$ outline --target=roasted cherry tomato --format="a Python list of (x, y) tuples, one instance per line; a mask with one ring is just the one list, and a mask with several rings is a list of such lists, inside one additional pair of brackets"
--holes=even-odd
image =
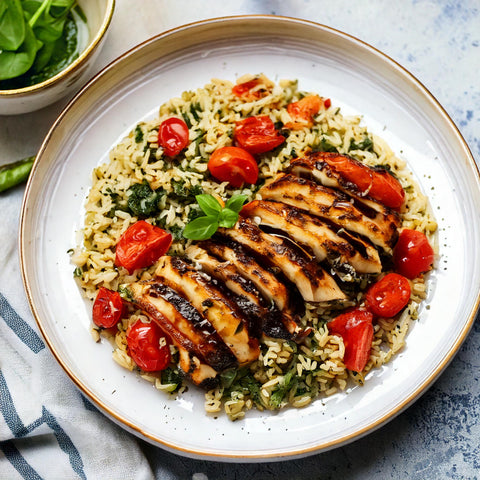
[(374, 170), (372, 185), (368, 194), (372, 198), (378, 201), (388, 207), (398, 210), (402, 205), (404, 203), (405, 195), (403, 188), (396, 178), (385, 170)]
[(130, 274), (136, 269), (151, 266), (157, 259), (168, 251), (172, 242), (172, 235), (161, 228), (152, 225), (144, 220), (140, 220), (129, 227), (120, 238), (116, 247), (116, 252), (115, 265), (125, 267)]
[(100, 287), (93, 305), (93, 314), (92, 312), (93, 322), (98, 326), (104, 328), (110, 328), (116, 325), (120, 321), (123, 316), (125, 307), (123, 300), (118, 292), (110, 290), (104, 287)]
[(181, 119), (176, 117), (172, 117), (165, 120), (160, 124), (158, 134), (158, 144), (163, 147), (165, 155), (172, 157), (178, 155), (189, 143), (189, 130), (187, 124)]
[(234, 134), (234, 138), (238, 146), (252, 154), (258, 154), (270, 151), (284, 142), (285, 138), (279, 133), (270, 117), (266, 115), (249, 117), (236, 123)]
[(335, 153), (324, 153), (322, 159), (330, 168), (347, 182), (353, 184), (360, 195), (365, 194), (386, 206), (395, 209), (400, 208), (404, 201), (405, 193), (400, 183), (391, 174), (384, 170), (376, 169), (371, 168), (348, 156)]
[[(293, 121), (286, 124), (286, 128), (293, 129), (300, 129), (306, 126), (311, 127), (313, 124), (313, 117), (319, 112), (322, 107), (328, 108), (323, 100), (317, 95), (309, 95), (296, 102), (291, 103), (287, 106), (287, 110)], [(330, 101), (328, 101), (329, 105)]]
[(257, 163), (254, 157), (244, 149), (237, 147), (222, 147), (214, 151), (209, 160), (208, 164), (208, 168), (213, 177), (222, 182), (226, 181), (236, 188), (240, 187), (244, 183), (255, 184), (258, 178), (259, 171)]
[(261, 78), (254, 78), (254, 79), (235, 85), (232, 89), (232, 93), (238, 97), (244, 100), (248, 101), (252, 101), (260, 99), (266, 96), (269, 92), (262, 88), (255, 88), (265, 81)]
[(344, 313), (338, 316), (327, 324), (328, 329), (331, 334), (340, 335), (343, 339), (345, 347), (344, 362), (347, 369), (354, 371), (361, 372), (365, 367), (369, 357), (373, 339), (373, 317), (372, 312), (356, 309)]
[(411, 290), (410, 284), (407, 278), (397, 273), (390, 273), (377, 282), (368, 289), (365, 299), (367, 309), (375, 315), (379, 317), (390, 318), (396, 315), (407, 305), (410, 298)]
[[(127, 332), (127, 340), (128, 352), (139, 368), (146, 372), (151, 372), (163, 370), (170, 364), (170, 351), (167, 339), (160, 328), (154, 323), (144, 323), (139, 319), (135, 323), (128, 327)], [(165, 341), (161, 346), (160, 340), (165, 337)]]
[(409, 229), (404, 229), (401, 233), (394, 249), (393, 258), (396, 271), (402, 275), (410, 279), (416, 278), (422, 273), (428, 271), (434, 262), (434, 252), (425, 235), (421, 232)]

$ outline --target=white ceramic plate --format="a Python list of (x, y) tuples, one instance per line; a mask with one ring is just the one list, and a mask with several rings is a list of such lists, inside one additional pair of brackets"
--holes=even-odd
[[(129, 431), (171, 451), (193, 457), (235, 461), (261, 461), (302, 456), (347, 443), (385, 423), (409, 405), (437, 378), (461, 345), (472, 324), (479, 301), (480, 279), (478, 239), (480, 235), (480, 182), (473, 158), (455, 126), (432, 96), (404, 69), (377, 51), (352, 37), (319, 25), (300, 20), (265, 16), (254, 16), (211, 20), (182, 27), (147, 41), (117, 60), (87, 85), (62, 114), (44, 141), (27, 188), (21, 220), (21, 260), (26, 289), (37, 322), (52, 352), (76, 385), (107, 415)], [(84, 201), (90, 185), (90, 173), (95, 166), (106, 159), (109, 149), (140, 120), (154, 115), (161, 103), (185, 90), (202, 86), (214, 76), (233, 80), (241, 74), (261, 71), (274, 80), (298, 77), (301, 89), (315, 91), (329, 98), (346, 113), (362, 114), (371, 131), (383, 137), (400, 157), (405, 158), (430, 200), (439, 223), (440, 260), (430, 278), (428, 299), (407, 339), (407, 347), (388, 365), (371, 373), (365, 386), (315, 402), (301, 410), (289, 409), (276, 413), (248, 412), (246, 419), (232, 423), (221, 414), (217, 420), (204, 414), (203, 393), (194, 388), (174, 401), (137, 376), (121, 368), (111, 358), (111, 345), (94, 343), (89, 335), (90, 311), (74, 281), (67, 250), (75, 245), (75, 232), (82, 227)]]

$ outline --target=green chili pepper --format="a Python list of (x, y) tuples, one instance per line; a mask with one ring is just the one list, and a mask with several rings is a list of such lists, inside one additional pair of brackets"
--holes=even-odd
[(0, 192), (6, 190), (26, 181), (32, 168), (36, 156), (32, 156), (13, 163), (8, 164), (0, 166)]

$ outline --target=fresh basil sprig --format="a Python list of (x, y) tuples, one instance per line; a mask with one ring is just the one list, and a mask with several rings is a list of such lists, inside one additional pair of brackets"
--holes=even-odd
[(219, 227), (229, 228), (234, 226), (238, 219), (240, 210), (247, 199), (247, 195), (234, 195), (228, 200), (224, 207), (213, 195), (207, 194), (200, 194), (195, 197), (198, 204), (205, 215), (197, 218), (187, 224), (183, 232), (183, 236), (188, 239), (195, 240), (204, 240), (209, 238), (216, 232)]

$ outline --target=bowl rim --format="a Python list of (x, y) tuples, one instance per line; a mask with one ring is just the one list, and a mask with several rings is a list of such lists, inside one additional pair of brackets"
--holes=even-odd
[(116, 0), (106, 0), (106, 7), (104, 16), (100, 27), (94, 37), (87, 46), (74, 61), (55, 75), (39, 83), (26, 87), (4, 90), (0, 89), (0, 98), (15, 97), (15, 96), (20, 97), (49, 87), (59, 82), (64, 78), (69, 76), (79, 69), (86, 59), (90, 57), (96, 49), (101, 41), (104, 37), (111, 22), (113, 16)]

